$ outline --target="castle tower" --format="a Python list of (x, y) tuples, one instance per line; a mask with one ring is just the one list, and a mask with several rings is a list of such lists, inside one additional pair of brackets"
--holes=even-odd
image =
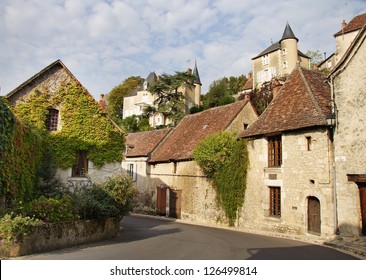
[(279, 42), (280, 43), (280, 47), (282, 54), (282, 65), (283, 73), (281, 74), (291, 74), (292, 71), (296, 66), (299, 61), (298, 52), (298, 39), (294, 34), (289, 24), (290, 23), (287, 23), (281, 39)]
[(200, 106), (200, 102), (201, 88), (202, 84), (200, 78), (197, 66), (197, 61), (195, 61), (195, 66), (193, 71), (193, 75), (195, 78), (193, 82), (194, 86), (195, 86), (194, 93), (195, 99), (194, 97), (194, 102), (196, 106)]

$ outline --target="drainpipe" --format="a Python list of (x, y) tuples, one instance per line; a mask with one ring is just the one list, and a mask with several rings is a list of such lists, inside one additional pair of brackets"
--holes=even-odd
[[(333, 169), (333, 188), (334, 208), (334, 234), (339, 235), (340, 233), (339, 227), (338, 224), (338, 214), (337, 195), (337, 191), (336, 170), (336, 166), (335, 151), (334, 136), (336, 127), (335, 126), (333, 127), (332, 127), (330, 132), (331, 134), (332, 151)], [(331, 102), (335, 103), (334, 102), (334, 92), (333, 75), (332, 77), (331, 75), (329, 84), (331, 89)], [(332, 111), (332, 113), (337, 114), (338, 113), (334, 110), (336, 110), (335, 106), (333, 106)], [(338, 120), (337, 119), (337, 115), (336, 116), (336, 120)], [(336, 121), (336, 126), (338, 122)]]

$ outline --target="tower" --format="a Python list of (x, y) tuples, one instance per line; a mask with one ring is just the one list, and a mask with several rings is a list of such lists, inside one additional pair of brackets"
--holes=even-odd
[(195, 66), (193, 72), (194, 79), (193, 84), (195, 88), (194, 89), (194, 102), (196, 106), (200, 106), (200, 102), (201, 88), (202, 84), (200, 78), (197, 65), (197, 61), (195, 61)]
[(294, 34), (288, 22), (287, 23), (281, 39), (279, 42), (280, 43), (280, 47), (282, 58), (282, 64), (283, 74), (290, 74), (292, 71), (296, 66), (299, 61), (298, 52), (298, 39)]

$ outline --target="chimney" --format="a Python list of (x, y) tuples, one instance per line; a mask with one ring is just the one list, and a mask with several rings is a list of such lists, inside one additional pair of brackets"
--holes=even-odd
[(279, 81), (280, 80), (275, 79), (272, 83), (272, 87), (273, 99), (277, 96), (280, 89), (281, 89), (282, 85)]
[(188, 74), (192, 75), (192, 69), (190, 68), (188, 68), (187, 71)]
[(252, 79), (252, 72), (249, 72), (248, 75), (248, 80)]
[(347, 25), (346, 21), (344, 19), (342, 22), (342, 29), (344, 29)]
[(100, 94), (100, 96), (99, 105), (102, 110), (106, 110), (106, 102), (104, 96), (105, 96), (104, 94)]

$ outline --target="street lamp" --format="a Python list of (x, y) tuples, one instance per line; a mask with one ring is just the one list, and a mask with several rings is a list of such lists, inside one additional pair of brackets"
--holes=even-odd
[(337, 107), (335, 102), (333, 101), (335, 100), (331, 100), (328, 104), (328, 109), (329, 107), (330, 111), (326, 116), (327, 125), (333, 128), (338, 124), (337, 119), (337, 114), (336, 116), (337, 111)]

